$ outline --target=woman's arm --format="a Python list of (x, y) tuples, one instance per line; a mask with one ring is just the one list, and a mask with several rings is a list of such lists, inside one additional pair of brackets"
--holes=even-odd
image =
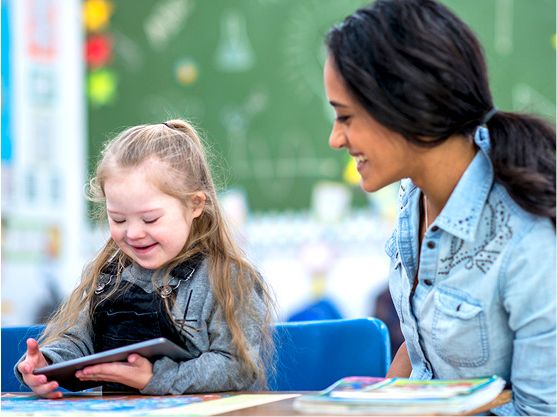
[(408, 378), (410, 376), (412, 369), (406, 346), (405, 340), (401, 345), (396, 354), (386, 375), (387, 378), (398, 377)]
[(507, 268), (502, 270), (499, 278), (502, 302), (508, 313), (508, 325), (514, 333), (511, 378), (514, 410), (510, 411), (511, 415), (521, 414), (532, 415), (555, 415), (556, 409), (556, 286), (555, 275), (556, 271), (555, 254), (556, 249), (554, 230), (548, 221), (544, 231), (540, 223), (510, 251), (504, 261)]

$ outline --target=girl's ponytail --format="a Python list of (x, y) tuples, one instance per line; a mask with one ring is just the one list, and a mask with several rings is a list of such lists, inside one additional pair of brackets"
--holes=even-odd
[(503, 185), (517, 204), (530, 213), (551, 218), (555, 227), (556, 215), (556, 140), (555, 129), (547, 122), (535, 116), (506, 112), (497, 112), (486, 124), (490, 133), (491, 143), (491, 150), (490, 155), (495, 171), (495, 179)]

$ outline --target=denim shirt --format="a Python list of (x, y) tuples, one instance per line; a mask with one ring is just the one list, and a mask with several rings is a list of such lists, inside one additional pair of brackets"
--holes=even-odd
[[(517, 205), (502, 185), (494, 181), (493, 167), (489, 158), (489, 137), (487, 129), (479, 127), (474, 139), (479, 150), (461, 178), (442, 211), (428, 228), (419, 251), (419, 232), (421, 191), (409, 180), (402, 180), (400, 195), (400, 211), (393, 234), (386, 244), (386, 251), (392, 260), (389, 281), (391, 295), (400, 320), (412, 366), (411, 378), (417, 379), (478, 377), (496, 374), (512, 385), (513, 402), (491, 411), (501, 415), (533, 414), (538, 415), (555, 415), (556, 373), (556, 236), (551, 220), (530, 214)], [(412, 290), (415, 277), (419, 280), (412, 296)]]

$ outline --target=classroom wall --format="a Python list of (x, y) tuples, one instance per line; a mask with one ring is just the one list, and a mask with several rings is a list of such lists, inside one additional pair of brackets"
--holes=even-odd
[[(104, 36), (112, 43), (112, 58), (102, 68), (88, 67), (88, 82), (104, 77), (112, 90), (102, 99), (90, 94), (88, 110), (89, 168), (93, 165), (102, 143), (124, 126), (148, 122), (160, 122), (175, 116), (191, 118), (204, 132), (214, 154), (214, 168), (222, 186), (240, 188), (245, 192), (248, 206), (252, 211), (303, 210), (310, 208), (314, 187), (322, 180), (346, 183), (345, 173), (350, 161), (345, 153), (333, 151), (326, 145), (333, 115), (325, 97), (322, 80), (322, 68), (325, 57), (324, 36), (331, 25), (368, 1), (356, 0), (214, 0), (210, 1), (166, 0), (144, 2), (121, 0), (115, 3), (105, 28), (88, 36)], [(550, 0), (445, 0), (446, 4), (466, 20), (478, 34), (485, 47), (496, 106), (503, 110), (523, 110), (536, 112), (555, 119), (555, 2)], [(351, 191), (353, 206), (367, 206), (367, 200), (357, 189)]]
[[(320, 299), (329, 299), (344, 318), (372, 314), (375, 297), (385, 288), (387, 260), (382, 249), (396, 213), (396, 186), (368, 196), (358, 188), (358, 177), (344, 152), (331, 151), (326, 143), (333, 118), (322, 89), (323, 36), (329, 27), (366, 1), (352, 0), (95, 0), (2, 0), (2, 324), (29, 324), (36, 321), (74, 287), (83, 266), (107, 238), (107, 229), (89, 219), (83, 188), (104, 141), (127, 125), (187, 116), (200, 127), (211, 150), (213, 166), (221, 189), (220, 200), (243, 248), (271, 284), (277, 296), (281, 319), (286, 319)], [(445, 0), (478, 34), (486, 49), (495, 102), (500, 109), (536, 112), (555, 120), (555, 2), (548, 0)], [(37, 49), (31, 46), (34, 38), (42, 40)]]
[(84, 64), (81, 55), (83, 33), (81, 25), (81, 2), (77, 0), (36, 0), (16, 1), (2, 0), (2, 189), (1, 312), (2, 324), (30, 324), (57, 305), (60, 296), (74, 285), (84, 263), (82, 242), (86, 231), (86, 210), (83, 191), (86, 175), (86, 158), (85, 103), (83, 91)]

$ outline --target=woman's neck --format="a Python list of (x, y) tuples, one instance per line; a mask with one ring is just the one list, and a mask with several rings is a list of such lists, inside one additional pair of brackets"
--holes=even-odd
[(461, 136), (454, 136), (449, 138), (443, 143), (424, 152), (420, 156), (419, 168), (414, 176), (411, 177), (412, 181), (423, 191), (427, 199), (428, 207), (428, 215), (430, 224), (434, 221), (445, 205), (457, 184), (476, 154), (477, 149), (472, 139)]

